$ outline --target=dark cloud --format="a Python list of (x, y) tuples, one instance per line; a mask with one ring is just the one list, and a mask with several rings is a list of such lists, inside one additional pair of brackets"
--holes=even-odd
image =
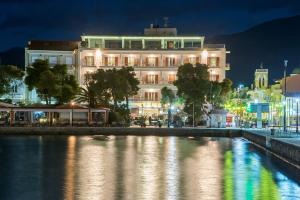
[(0, 15), (0, 41), (2, 45), (0, 49), (5, 49), (11, 46), (22, 45), (20, 41), (26, 41), (35, 37), (39, 39), (54, 39), (58, 38), (65, 39), (79, 39), (80, 33), (98, 33), (109, 34), (107, 33), (125, 34), (129, 33), (136, 34), (141, 33), (143, 28), (151, 23), (158, 22), (162, 23), (162, 17), (169, 16), (171, 24), (180, 28), (179, 32), (205, 34), (213, 35), (239, 31), (257, 23), (272, 19), (296, 14), (300, 9), (300, 2), (296, 0), (187, 0), (144, 0), (146, 1), (138, 0), (75, 0), (71, 1), (53, 0), (0, 0), (0, 6), (1, 10)]

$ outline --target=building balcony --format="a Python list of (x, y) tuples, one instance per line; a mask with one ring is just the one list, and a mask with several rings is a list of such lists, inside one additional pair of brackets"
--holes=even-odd
[(160, 98), (155, 98), (151, 99), (142, 97), (133, 97), (129, 99), (130, 101), (135, 102), (158, 102), (156, 103), (160, 102)]
[(158, 80), (160, 81), (140, 81), (140, 85), (168, 85), (168, 84), (172, 85), (174, 81), (162, 80)]

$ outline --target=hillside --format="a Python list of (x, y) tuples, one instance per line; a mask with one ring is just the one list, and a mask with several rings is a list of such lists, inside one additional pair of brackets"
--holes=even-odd
[(20, 47), (15, 47), (13, 48), (12, 48), (2, 52), (0, 52), (0, 64), (7, 65), (14, 65), (18, 66), (18, 67), (23, 69), (24, 67), (24, 48)]
[(288, 60), (288, 72), (291, 72), (295, 68), (300, 66), (300, 15), (292, 17), (279, 19), (263, 23), (247, 30), (246, 31), (234, 34), (217, 36), (212, 38), (208, 38), (206, 42), (213, 43), (225, 43), (229, 51), (231, 51), (229, 58), (231, 65), (231, 70), (228, 75), (236, 84), (241, 83), (252, 83), (254, 71), (260, 64), (262, 62), (264, 66), (270, 70), (270, 80), (280, 78), (283, 73), (283, 60)]

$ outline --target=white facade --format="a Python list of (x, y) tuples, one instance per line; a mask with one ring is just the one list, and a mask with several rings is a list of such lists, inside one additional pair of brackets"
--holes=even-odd
[[(41, 41), (30, 41), (28, 45), (25, 49), (25, 69), (32, 65), (37, 59), (45, 60), (49, 61), (50, 66), (53, 66), (57, 64), (67, 64), (68, 73), (72, 74), (76, 74), (76, 70), (78, 69), (77, 58), (78, 53), (77, 52), (78, 42), (61, 42)], [(37, 94), (35, 90), (30, 91), (26, 88), (24, 91), (24, 98), (26, 103), (35, 103), (41, 101)], [(71, 43), (70, 47), (67, 46)]]
[(229, 69), (226, 63), (226, 53), (225, 45), (204, 45), (204, 37), (198, 36), (189, 37), (187, 36), (151, 36), (147, 35), (143, 36), (112, 36), (82, 35), (82, 44), (79, 50), (79, 66), (78, 75), (80, 78), (80, 83), (83, 84), (85, 74), (96, 71), (98, 69), (108, 69), (125, 67), (130, 66), (134, 67), (136, 75), (140, 82), (140, 90), (136, 96), (132, 97), (130, 104), (131, 108), (138, 114), (152, 116), (159, 115), (162, 111), (160, 102), (161, 96), (160, 91), (165, 85), (176, 92), (176, 87), (172, 84), (176, 79), (176, 74), (179, 66), (188, 63), (196, 64), (197, 63), (206, 64), (209, 66), (210, 80), (221, 81), (225, 78), (225, 71)]

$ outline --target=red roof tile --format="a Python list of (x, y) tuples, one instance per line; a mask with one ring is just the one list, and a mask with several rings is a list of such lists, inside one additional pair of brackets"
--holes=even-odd
[(79, 41), (47, 41), (33, 40), (28, 42), (28, 46), (27, 46), (29, 50), (49, 50), (66, 51), (72, 51), (76, 49), (78, 49)]

